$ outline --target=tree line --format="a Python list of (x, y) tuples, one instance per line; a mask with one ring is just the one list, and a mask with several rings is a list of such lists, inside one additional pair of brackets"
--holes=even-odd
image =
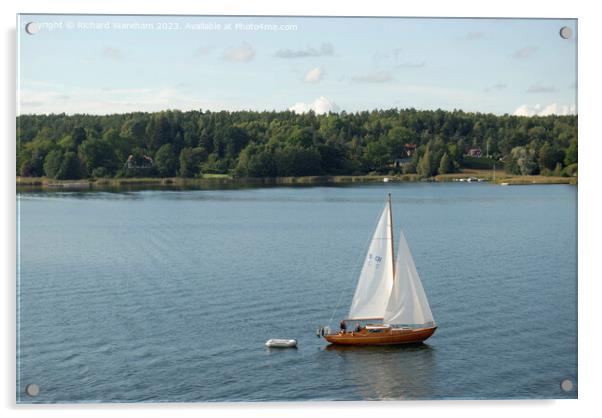
[[(240, 177), (260, 177), (326, 175), (360, 175), (370, 173), (416, 173), (423, 177), (455, 172), (464, 168), (504, 168), (509, 173), (571, 176), (577, 174), (577, 115), (524, 117), (437, 110), (393, 109), (348, 113), (344, 112), (319, 115), (314, 113), (233, 111), (170, 111), (105, 115), (76, 114), (24, 115), (17, 116), (17, 175), (61, 179), (116, 177), (199, 177), (205, 174), (228, 174)], [(482, 156), (468, 155), (477, 148)]]

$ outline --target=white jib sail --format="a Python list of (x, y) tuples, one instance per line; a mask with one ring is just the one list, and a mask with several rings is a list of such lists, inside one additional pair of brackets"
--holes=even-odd
[(389, 324), (423, 325), (435, 323), (434, 321), (430, 307), (406, 240), (402, 231), (400, 232), (398, 253), (396, 263), (396, 274), (391, 294), (386, 309), (383, 322)]
[(380, 217), (374, 233), (364, 262), (348, 316), (351, 319), (374, 318), (383, 318), (386, 306), (390, 296), (393, 283), (393, 258), (391, 242), (392, 238), (390, 220), (390, 205), (387, 203)]

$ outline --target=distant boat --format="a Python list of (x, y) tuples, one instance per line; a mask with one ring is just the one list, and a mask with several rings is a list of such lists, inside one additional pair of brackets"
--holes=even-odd
[[(391, 195), (389, 194), (371, 241), (363, 266), (347, 318), (341, 321), (341, 331), (335, 334), (328, 328), (322, 328), (317, 331), (331, 344), (358, 345), (384, 345), (414, 343), (421, 342), (432, 336), (437, 327), (403, 232), (400, 233), (399, 246), (397, 260), (394, 259), (394, 248)], [(347, 323), (356, 324), (353, 330), (347, 328)], [(360, 322), (372, 321), (361, 327)]]
[(383, 179), (383, 183), (384, 181), (385, 183), (390, 181), (391, 180), (387, 177), (384, 177)]
[(499, 184), (502, 186), (507, 186), (510, 184), (506, 182), (503, 182)]

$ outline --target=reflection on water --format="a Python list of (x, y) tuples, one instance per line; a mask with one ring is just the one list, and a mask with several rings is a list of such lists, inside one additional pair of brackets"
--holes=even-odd
[(436, 358), (435, 350), (429, 344), (419, 343), (402, 346), (369, 346), (365, 347), (353, 346), (329, 345), (324, 348), (328, 351), (334, 352), (344, 360), (346, 366), (343, 372), (349, 375), (349, 379), (357, 384), (359, 394), (366, 400), (383, 399), (418, 399), (429, 398)]
[(259, 187), (265, 189), (287, 187), (300, 189), (318, 187), (334, 187), (338, 188), (349, 187), (357, 187), (357, 183), (351, 182), (333, 182), (326, 179), (316, 179), (305, 182), (282, 182), (276, 179), (269, 178), (261, 179), (238, 179), (234, 181), (228, 178), (222, 179), (217, 178), (199, 180), (195, 178), (191, 181), (164, 183), (159, 179), (155, 182), (135, 181), (118, 184), (78, 182), (66, 183), (58, 183), (54, 185), (16, 184), (17, 193), (46, 193), (50, 194), (69, 193), (116, 193), (146, 191), (187, 191), (242, 190), (246, 189), (253, 190)]

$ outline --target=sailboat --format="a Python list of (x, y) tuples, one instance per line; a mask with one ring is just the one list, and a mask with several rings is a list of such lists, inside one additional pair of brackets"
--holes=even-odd
[[(394, 247), (391, 196), (389, 193), (384, 209), (381, 214), (367, 252), (347, 318), (341, 320), (341, 330), (337, 333), (332, 332), (326, 327), (318, 331), (330, 344), (357, 345), (385, 345), (415, 343), (421, 342), (431, 337), (437, 328), (429, 304), (403, 232), (400, 232), (398, 254), (394, 260)], [(354, 328), (347, 325), (356, 323)]]

